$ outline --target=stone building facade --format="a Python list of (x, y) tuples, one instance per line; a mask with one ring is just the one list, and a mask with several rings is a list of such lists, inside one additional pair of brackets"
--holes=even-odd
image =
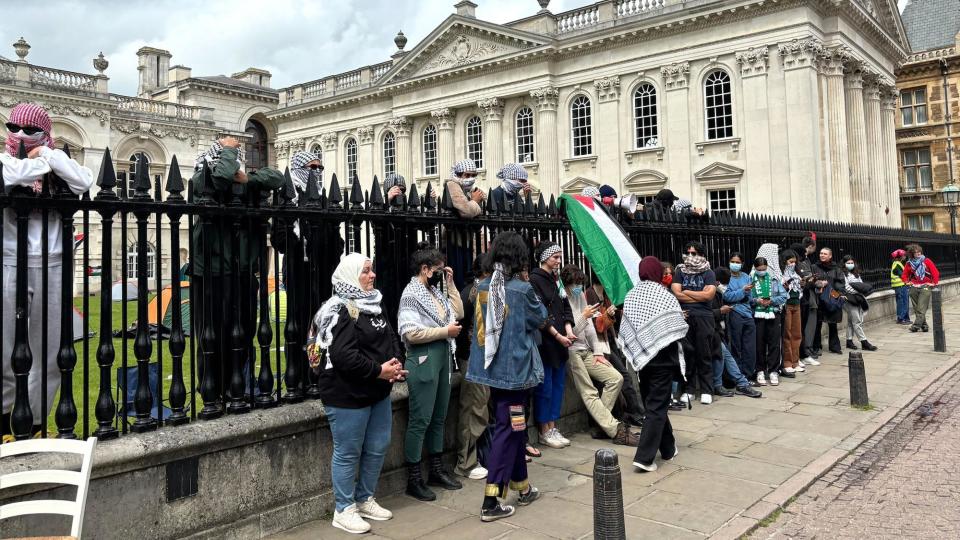
[(281, 89), (279, 109), (266, 115), (277, 124), (276, 151), (281, 166), (297, 148), (323, 153), (327, 176), (336, 172), (343, 187), (355, 173), (367, 185), (373, 176), (397, 172), (422, 184), (444, 178), (455, 160), (469, 155), (481, 163), (480, 186), (496, 186), (495, 172), (506, 162), (523, 162), (535, 187), (545, 193), (578, 192), (586, 185), (610, 184), (622, 191), (648, 197), (664, 186), (714, 211), (732, 210), (899, 226), (899, 199), (894, 131), (895, 103), (894, 68), (907, 54), (907, 41), (894, 0), (605, 0), (564, 13), (550, 13), (547, 0), (529, 17), (501, 25), (477, 19), (473, 2), (466, 0), (428, 36), (408, 52), (404, 35), (397, 35), (397, 52), (386, 62)]
[(958, 87), (960, 83), (960, 12), (955, 3), (948, 0), (914, 0), (904, 8), (903, 18), (913, 52), (896, 71), (899, 96), (897, 123), (897, 143), (903, 228), (951, 233), (951, 218), (941, 192), (946, 187), (957, 182), (960, 171), (953, 139), (960, 134)]

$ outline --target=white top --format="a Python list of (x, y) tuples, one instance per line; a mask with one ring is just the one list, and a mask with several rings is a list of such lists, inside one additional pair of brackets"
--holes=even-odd
[[(30, 187), (45, 174), (54, 171), (74, 193), (80, 194), (89, 190), (93, 184), (93, 172), (88, 168), (80, 165), (61, 150), (42, 147), (37, 158), (18, 159), (6, 153), (0, 153), (0, 161), (5, 189), (21, 186)], [(42, 263), (42, 213), (38, 210), (31, 212), (28, 227), (27, 253), (29, 267), (40, 267)], [(16, 214), (12, 209), (6, 207), (3, 211), (3, 264), (9, 266), (16, 265), (16, 239), (17, 235)], [(52, 210), (48, 215), (48, 242), (49, 264), (59, 264), (62, 253), (62, 228), (59, 214)]]

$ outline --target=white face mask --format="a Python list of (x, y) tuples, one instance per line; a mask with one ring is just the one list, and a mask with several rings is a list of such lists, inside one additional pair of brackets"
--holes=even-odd
[(32, 135), (26, 135), (22, 130), (15, 133), (11, 133), (12, 137), (19, 142), (22, 141), (27, 148), (39, 145), (44, 140), (46, 133), (42, 131), (36, 133)]

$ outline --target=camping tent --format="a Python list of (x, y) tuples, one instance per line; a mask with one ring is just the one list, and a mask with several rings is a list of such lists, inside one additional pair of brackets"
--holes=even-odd
[[(148, 321), (152, 326), (156, 327), (158, 323), (158, 306), (160, 313), (160, 324), (167, 329), (172, 327), (173, 302), (172, 301), (172, 286), (168, 285), (161, 292), (161, 294), (154, 297), (149, 304), (147, 309)], [(181, 304), (180, 304), (182, 328), (186, 336), (190, 336), (191, 322), (190, 282), (182, 281), (180, 285)]]
[(129, 301), (138, 299), (138, 288), (133, 280), (129, 281), (115, 281), (111, 289), (111, 294), (113, 302), (120, 302), (123, 300), (123, 296), (124, 285), (126, 288), (126, 299)]
[[(72, 326), (73, 330), (74, 341), (79, 341), (84, 339), (83, 329), (84, 319), (84, 315), (75, 306), (73, 309), (73, 322)], [(91, 328), (88, 337), (95, 335)]]

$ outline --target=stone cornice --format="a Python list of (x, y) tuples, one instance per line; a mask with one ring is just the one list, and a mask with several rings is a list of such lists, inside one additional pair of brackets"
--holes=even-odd
[(77, 99), (59, 94), (47, 94), (17, 91), (7, 88), (3, 88), (0, 94), (0, 105), (7, 107), (12, 107), (21, 102), (30, 102), (40, 105), (51, 114), (64, 116), (89, 117), (96, 117), (99, 121), (100, 125), (104, 125), (111, 120), (111, 108), (115, 109), (115, 104), (112, 108), (106, 103), (102, 104), (83, 99)]

